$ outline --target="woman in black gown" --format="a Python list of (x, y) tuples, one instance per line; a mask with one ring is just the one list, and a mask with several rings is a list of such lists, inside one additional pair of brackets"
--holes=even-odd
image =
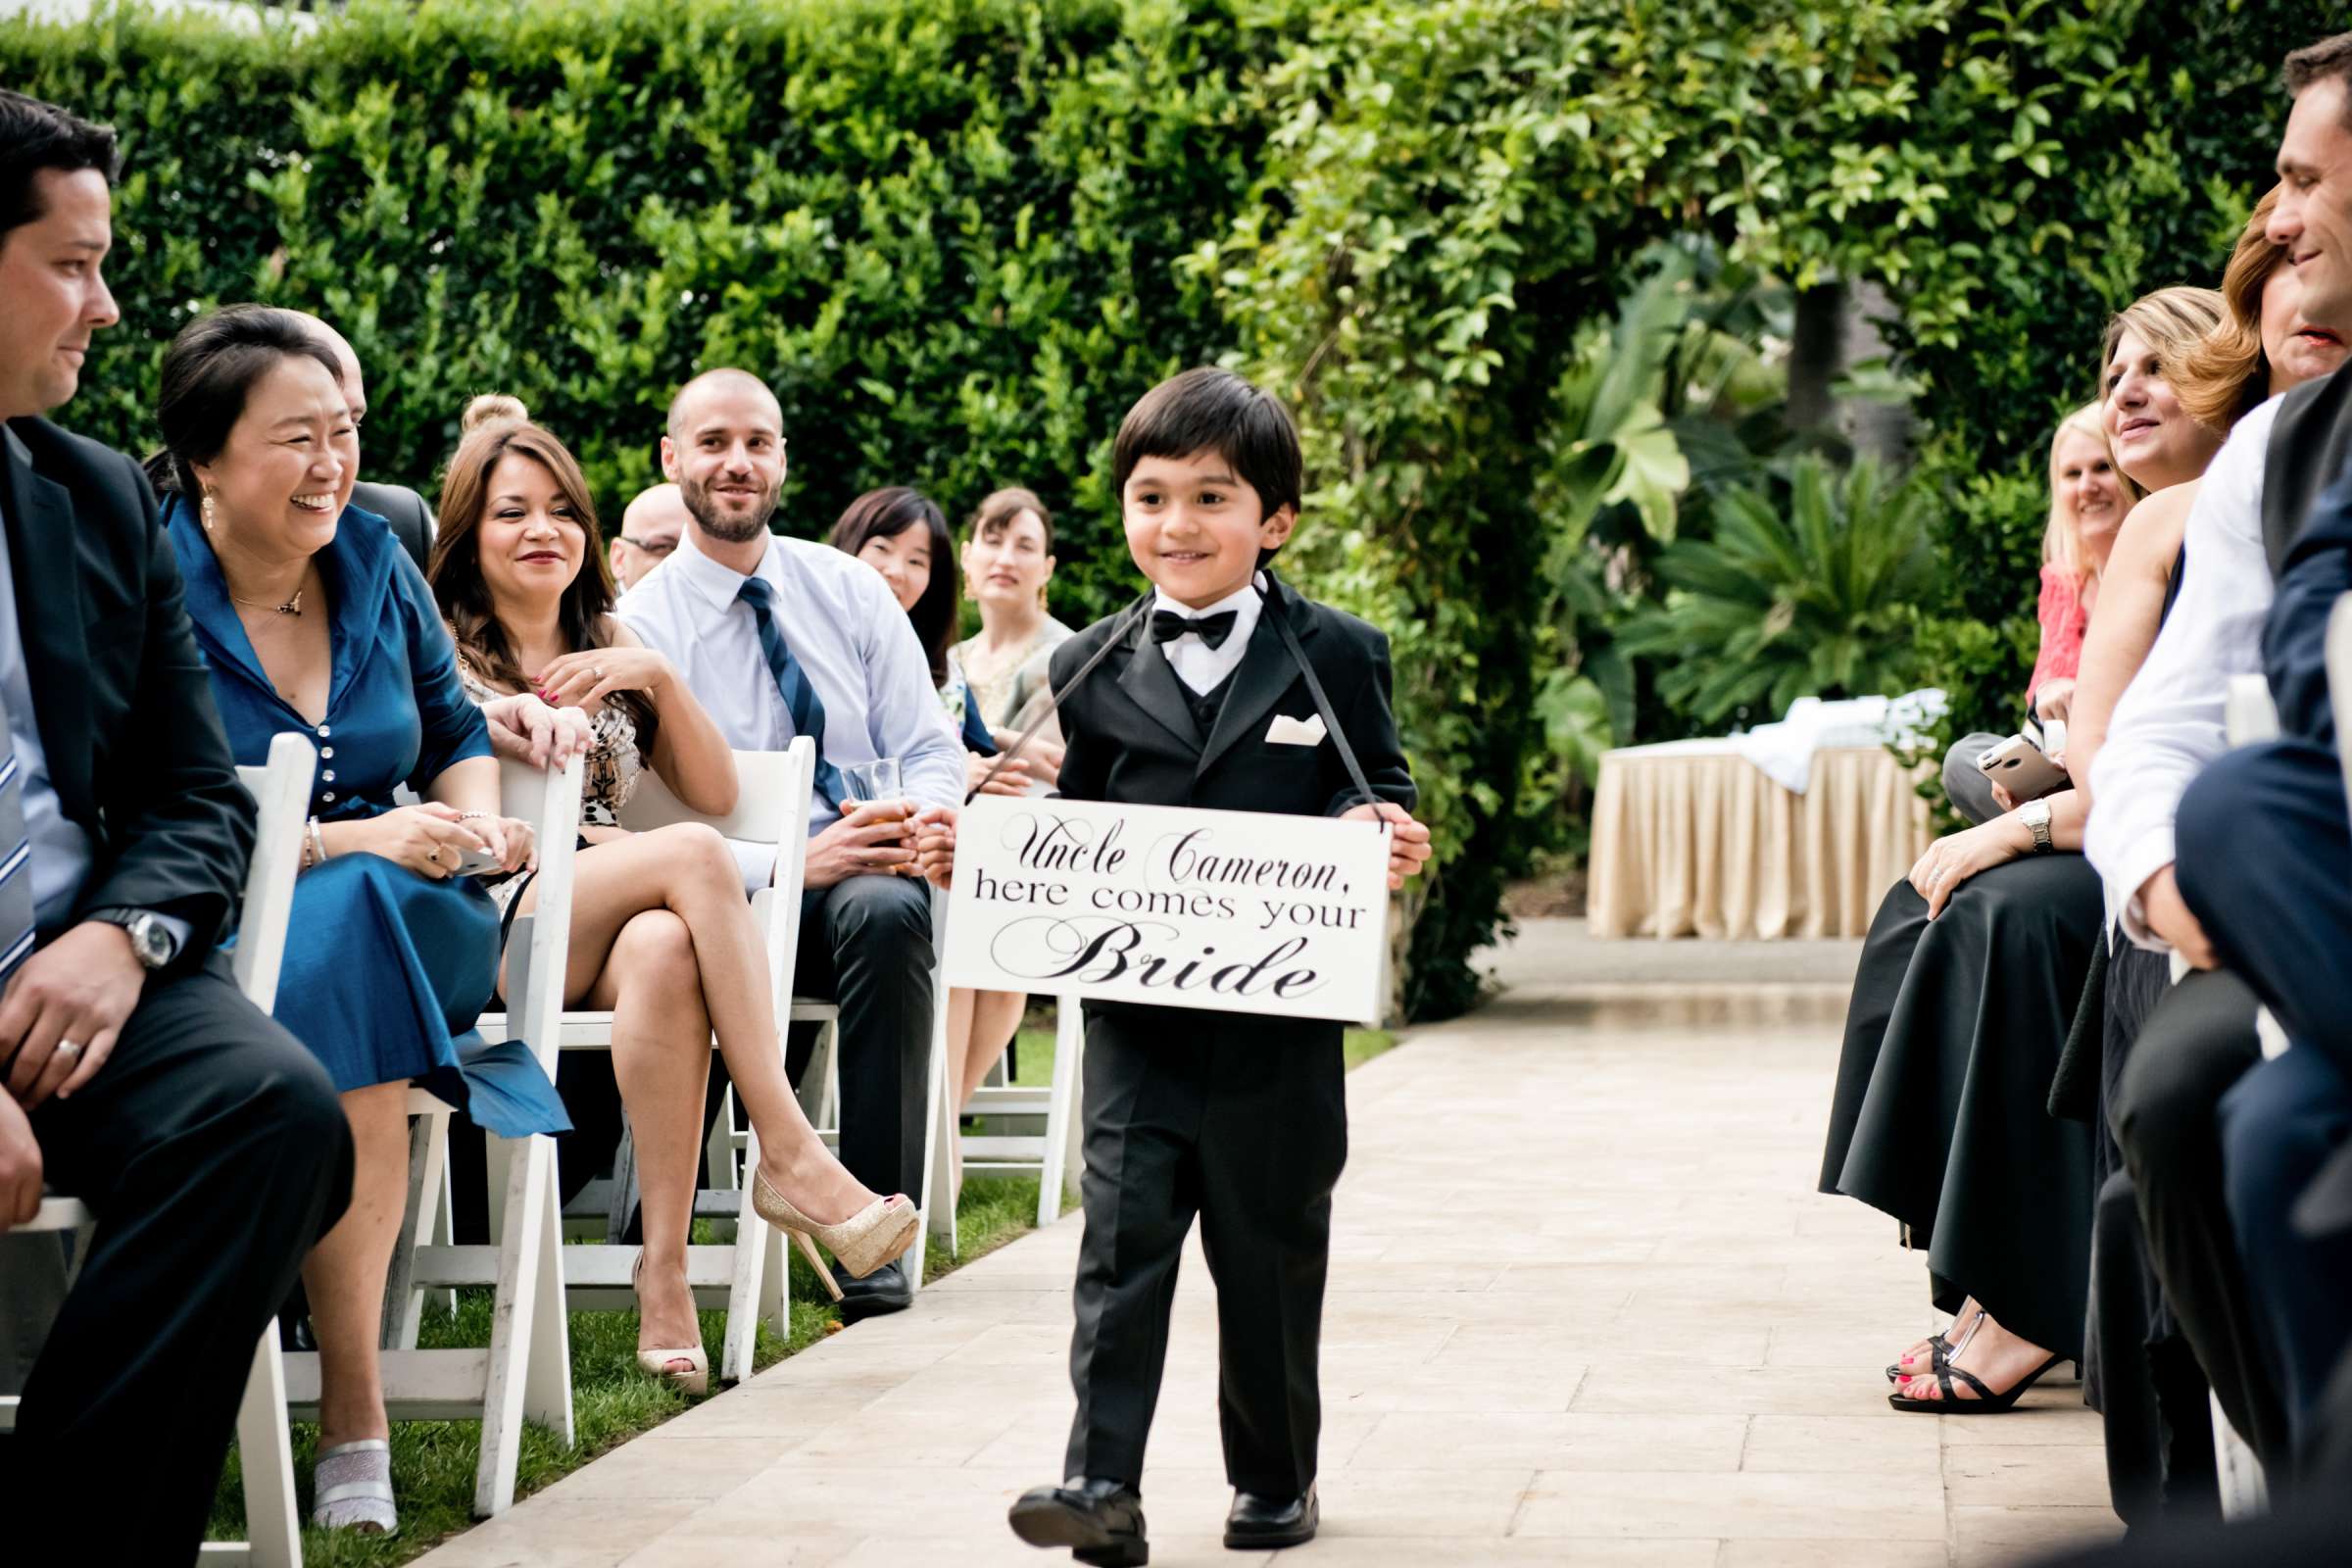
[[(1934, 1408), (1944, 1389), (1936, 1371), (1952, 1368), (1952, 1398), (2003, 1404), (2053, 1363), (2082, 1356), (2095, 1156), (2090, 1128), (2047, 1116), (2047, 1089), (2105, 924), (2100, 879), (2081, 855), (2082, 804), (2067, 789), (1937, 841), (1885, 899), (1866, 941), (1848, 1016), (1819, 1189), (1854, 1197), (1893, 1216), (1928, 1256), (1933, 1302), (1956, 1317), (1950, 1334), (1911, 1348), (1888, 1372), (1897, 1379), (1896, 1408)], [(2168, 377), (2223, 318), (2218, 292), (2176, 287), (2138, 300), (2109, 325), (2102, 377), (2107, 425), (2120, 463), (2156, 505), (2165, 489), (2194, 480), (2220, 445), (2221, 433), (2182, 413)]]

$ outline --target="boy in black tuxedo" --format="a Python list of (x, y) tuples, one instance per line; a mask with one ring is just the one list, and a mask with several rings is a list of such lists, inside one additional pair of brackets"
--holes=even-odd
[[(1222, 1446), (1236, 1495), (1224, 1538), (1228, 1547), (1280, 1547), (1310, 1540), (1317, 1529), (1318, 1349), (1333, 1188), (1347, 1153), (1341, 1024), (1142, 1005), (1090, 1005), (1084, 1078), (1084, 1224), (1071, 1371), (1078, 1403), (1061, 1485), (1031, 1490), (1009, 1511), (1015, 1533), (1035, 1545), (1069, 1546), (1082, 1563), (1135, 1565), (1149, 1560), (1138, 1487), (1163, 1365), (1180, 1248), (1197, 1212), (1219, 1299)], [(1297, 595), (1261, 567), (1295, 528), (1302, 478), (1298, 435), (1281, 405), (1235, 374), (1201, 368), (1163, 382), (1133, 407), (1117, 434), (1113, 465), (1132, 557), (1155, 588), (1153, 603), (1099, 622), (1055, 650), (1051, 674), (1063, 729), (1068, 744), (1058, 782), (1064, 798), (1390, 821), (1393, 888), (1430, 856), (1429, 831), (1408, 814), (1416, 795), (1390, 710), (1387, 638), (1364, 622)], [(1276, 618), (1287, 619), (1377, 801), (1359, 791)], [(953, 825), (925, 837), (926, 866), (942, 868)]]

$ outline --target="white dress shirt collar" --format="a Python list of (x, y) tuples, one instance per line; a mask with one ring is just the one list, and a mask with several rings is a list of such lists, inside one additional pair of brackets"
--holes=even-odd
[(1191, 621), (1231, 611), (1236, 618), (1228, 638), (1216, 648), (1210, 648), (1197, 636), (1191, 635), (1157, 646), (1185, 686), (1197, 695), (1205, 695), (1221, 683), (1242, 662), (1264, 605), (1259, 591), (1265, 582), (1262, 572), (1254, 575), (1250, 584), (1200, 611), (1183, 605), (1161, 590), (1154, 589), (1154, 612), (1165, 611)]
[[(718, 562), (696, 548), (693, 528), (682, 530), (677, 548), (658, 568), (668, 567), (693, 597), (721, 614), (735, 603), (748, 576)], [(773, 579), (777, 574), (773, 569), (778, 550), (777, 536), (771, 533), (753, 575)]]

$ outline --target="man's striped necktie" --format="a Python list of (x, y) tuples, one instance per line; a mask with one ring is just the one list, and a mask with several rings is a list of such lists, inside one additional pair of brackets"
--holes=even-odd
[(837, 810), (846, 793), (841, 773), (824, 756), (825, 713), (822, 703), (784, 640), (775, 618), (772, 588), (761, 578), (749, 577), (743, 583), (738, 595), (752, 610), (763, 654), (791, 717), (796, 736), (808, 736), (817, 752), (814, 785), (829, 807)]
[[(5, 852), (0, 860), (0, 981), (4, 981), (30, 954), (35, 942), (35, 911), (30, 869), (30, 850), (23, 812), (23, 766), (11, 744), (0, 767), (0, 850)], [(0, 725), (5, 723), (5, 710), (0, 708)]]

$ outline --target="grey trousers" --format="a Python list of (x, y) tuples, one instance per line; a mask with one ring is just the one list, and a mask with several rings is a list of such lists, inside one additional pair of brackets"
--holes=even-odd
[(1956, 811), (1972, 825), (1982, 824), (2003, 814), (1991, 792), (1991, 780), (1975, 765), (1977, 758), (2008, 737), (1982, 732), (1965, 735), (1947, 751), (1941, 774), (1948, 798)]

